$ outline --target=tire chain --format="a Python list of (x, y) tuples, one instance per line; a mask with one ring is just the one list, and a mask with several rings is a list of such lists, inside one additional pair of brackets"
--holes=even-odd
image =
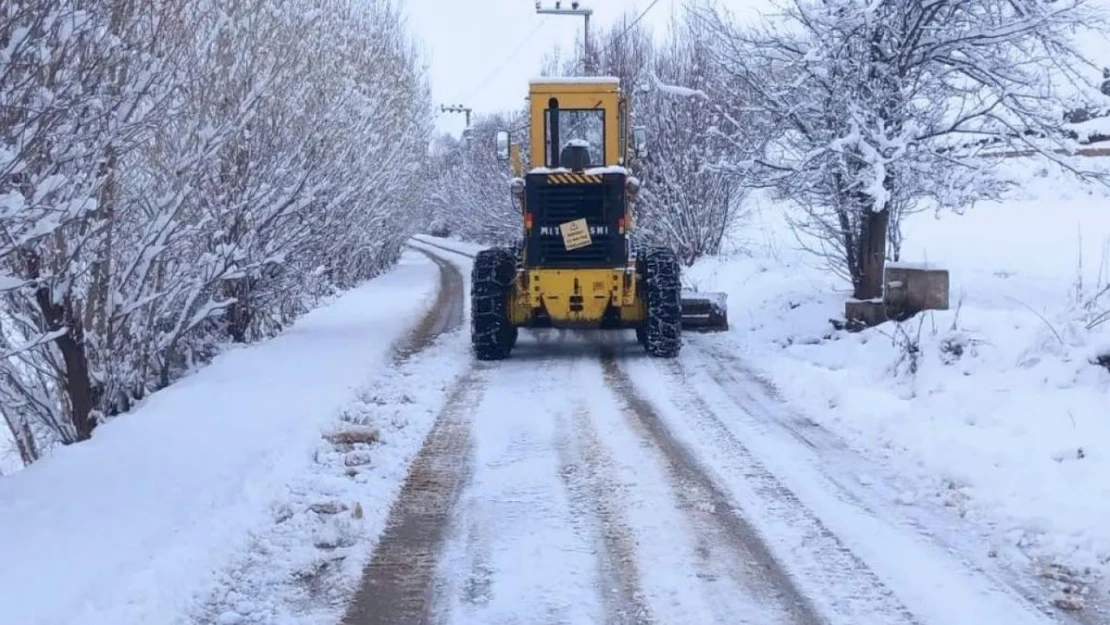
[(506, 248), (491, 248), (479, 252), (475, 258), (471, 274), (472, 290), (471, 338), (474, 350), (479, 359), (488, 360), (506, 358), (515, 341), (516, 328), (509, 323), (507, 306), (515, 276), (518, 258), (514, 250)]
[(682, 346), (681, 331), (681, 288), (680, 265), (675, 254), (669, 248), (657, 247), (649, 247), (641, 250), (644, 273), (645, 295), (647, 306), (646, 349), (651, 356), (671, 358), (677, 355)]

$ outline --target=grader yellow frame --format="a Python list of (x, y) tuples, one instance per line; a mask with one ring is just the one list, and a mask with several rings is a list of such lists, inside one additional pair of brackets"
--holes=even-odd
[[(638, 245), (633, 235), (633, 205), (640, 183), (628, 168), (632, 161), (646, 157), (646, 135), (643, 128), (629, 128), (628, 103), (615, 77), (579, 77), (533, 79), (529, 92), (529, 170), (525, 173), (518, 143), (513, 142), (508, 132), (497, 133), (498, 157), (512, 162), (511, 192), (522, 214), (522, 240), (515, 248), (499, 247), (485, 250), (476, 257), (472, 277), (472, 343), (478, 359), (505, 359), (515, 346), (518, 328), (633, 329), (649, 355), (671, 359), (681, 351), (681, 329), (718, 330), (727, 328), (722, 295), (711, 300), (688, 294), (684, 299), (677, 256), (667, 248)], [(695, 309), (708, 303), (707, 313)]]

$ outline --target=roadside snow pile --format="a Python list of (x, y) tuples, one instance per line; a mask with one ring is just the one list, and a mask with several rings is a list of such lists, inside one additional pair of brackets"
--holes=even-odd
[(973, 521), (996, 554), (1065, 583), (1110, 578), (1110, 450), (1110, 294), (1110, 192), (1085, 186), (1024, 159), (1013, 164), (1013, 174), (1026, 176), (1020, 191), (1010, 201), (977, 205), (962, 216), (921, 214), (907, 220), (902, 260), (934, 264), (951, 270), (951, 311), (931, 312), (901, 324), (890, 323), (856, 334), (834, 331), (828, 319), (843, 317), (844, 286), (810, 264), (813, 260), (789, 249), (795, 242), (779, 216), (785, 208), (765, 202), (757, 213), (770, 236), (753, 246), (750, 257), (705, 261), (690, 271), (689, 282), (729, 292), (731, 334), (725, 339), (773, 379), (786, 399), (870, 457), (882, 461), (921, 486), (900, 496), (898, 504), (938, 503)]
[[(251, 548), (250, 532), (274, 524), (273, 501), (298, 501), (299, 477), (311, 473), (314, 447), (337, 412), (354, 399), (354, 390), (387, 365), (391, 343), (411, 326), (435, 296), (436, 266), (416, 253), (407, 252), (398, 268), (307, 315), (275, 339), (224, 354), (200, 371), (147, 398), (141, 406), (99, 428), (90, 441), (67, 448), (17, 474), (0, 480), (0, 622), (13, 625), (128, 624), (171, 623), (200, 599), (215, 575)], [(257, 597), (228, 598), (245, 612)], [(375, 479), (396, 480), (394, 475), (383, 474)], [(279, 551), (290, 545), (272, 544)]]

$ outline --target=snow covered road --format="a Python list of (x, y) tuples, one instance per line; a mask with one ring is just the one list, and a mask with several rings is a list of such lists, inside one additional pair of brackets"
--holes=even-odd
[[(522, 624), (1037, 625), (1072, 623), (1043, 605), (1038, 589), (1000, 572), (968, 529), (895, 506), (897, 481), (778, 398), (774, 387), (714, 335), (690, 336), (678, 360), (648, 359), (630, 333), (523, 332), (510, 360), (478, 363), (469, 353), (468, 248), (449, 241), (422, 241), (398, 268), (313, 313), (275, 340), (231, 352), (101, 429), (97, 436), (0, 483), (0, 549), (10, 566), (0, 569), (0, 625), (233, 625)], [(89, 513), (112, 519), (89, 541), (81, 529)], [(111, 490), (83, 488), (73, 475), (107, 475)]]
[[(869, 486), (886, 478), (773, 397), (773, 390), (740, 361), (715, 348), (712, 337), (689, 336), (687, 350), (677, 362), (648, 359), (628, 335), (550, 331), (524, 332), (509, 361), (472, 364), (449, 396), (394, 505), (366, 575), (344, 620), (345, 625), (432, 623), (451, 625), (502, 623), (689, 623), (998, 625), (1063, 623), (1062, 617), (1037, 608), (982, 563), (969, 561), (944, 541), (876, 505)], [(451, 243), (436, 243), (439, 252), (457, 248)]]
[(476, 365), (468, 393), (454, 398), (418, 461), (368, 573), (365, 588), (346, 622), (353, 624), (420, 622), (473, 623), (736, 623), (739, 619), (770, 623), (820, 623), (765, 552), (759, 552), (760, 541), (730, 515), (717, 514), (722, 496), (693, 463), (657, 441), (642, 423), (644, 407), (630, 405), (605, 343), (553, 330), (522, 339), (511, 361)]

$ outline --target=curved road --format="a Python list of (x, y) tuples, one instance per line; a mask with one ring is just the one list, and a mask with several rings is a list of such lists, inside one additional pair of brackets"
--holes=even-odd
[[(346, 625), (584, 623), (651, 624), (1039, 625), (1066, 621), (1031, 606), (1007, 585), (960, 563), (942, 547), (898, 527), (831, 481), (799, 449), (812, 454), (818, 445), (806, 438), (806, 423), (780, 409), (752, 372), (699, 337), (677, 361), (649, 360), (628, 336), (551, 331), (523, 332), (511, 360), (472, 364), (465, 378), (448, 393), (437, 422), (413, 465), (359, 589), (343, 621)], [(451, 250), (429, 243), (419, 248), (441, 264), (441, 289), (438, 303), (397, 353), (401, 360), (464, 324), (465, 280)], [(774, 438), (779, 425), (790, 436)]]

